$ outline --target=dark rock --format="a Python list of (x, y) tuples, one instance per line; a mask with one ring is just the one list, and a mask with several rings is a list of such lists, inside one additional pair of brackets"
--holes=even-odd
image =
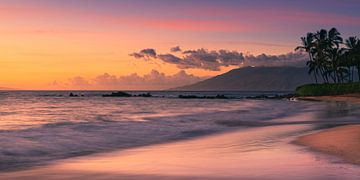
[(137, 95), (139, 97), (151, 97), (153, 96), (149, 93), (146, 93)]
[(128, 93), (119, 91), (117, 92), (113, 92), (110, 94), (105, 94), (101, 96), (105, 97), (131, 97), (132, 95)]
[(68, 95), (71, 97), (78, 97), (78, 95), (71, 93)]
[(230, 98), (224, 95), (208, 96), (204, 96), (188, 95), (179, 95), (178, 98), (185, 99), (230, 99)]

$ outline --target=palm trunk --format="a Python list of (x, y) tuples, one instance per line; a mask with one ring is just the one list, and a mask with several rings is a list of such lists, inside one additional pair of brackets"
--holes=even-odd
[(357, 65), (358, 76), (358, 80), (360, 83), (360, 63), (359, 65)]
[(353, 83), (354, 81), (354, 69), (356, 68), (352, 67), (351, 77), (352, 81)]
[[(315, 68), (314, 73), (314, 75), (316, 84), (318, 84), (317, 74), (318, 74), (317, 70)], [(313, 59), (313, 58), (310, 52), (308, 52), (308, 54), (311, 62)]]
[(328, 82), (325, 77), (324, 72), (322, 68), (319, 68), (322, 78), (325, 83), (329, 83)]
[(318, 84), (317, 73), (315, 71), (314, 74), (316, 84)]
[(330, 72), (330, 76), (334, 83), (336, 83), (336, 76), (331, 73)]

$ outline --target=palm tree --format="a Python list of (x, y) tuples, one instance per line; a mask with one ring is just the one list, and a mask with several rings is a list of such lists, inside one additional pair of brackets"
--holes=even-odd
[(351, 82), (354, 80), (354, 72), (356, 68), (358, 72), (359, 80), (360, 82), (360, 40), (355, 37), (350, 37), (343, 44), (343, 40), (339, 31), (335, 28), (331, 28), (328, 32), (325, 28), (320, 30), (315, 33), (309, 33), (304, 37), (301, 38), (302, 42), (302, 45), (297, 47), (295, 50), (305, 50), (309, 55), (309, 60), (306, 64), (309, 68), (309, 74), (314, 74), (316, 83), (318, 83), (318, 78), (316, 77), (320, 74), (323, 79), (323, 82), (327, 83), (331, 82), (338, 83), (342, 83), (346, 81)]
[(347, 51), (348, 60), (351, 67), (353, 67), (352, 70), (352, 78), (353, 80), (354, 68), (356, 68), (358, 72), (358, 77), (360, 82), (360, 40), (355, 36), (352, 37), (349, 37), (349, 38), (345, 40), (345, 44)]
[(328, 83), (329, 81), (329, 77), (335, 82), (339, 81), (337, 71), (334, 71), (338, 68), (333, 65), (338, 65), (337, 60), (332, 59), (334, 58), (338, 58), (335, 53), (339, 52), (337, 51), (339, 50), (333, 51), (333, 49), (338, 49), (343, 40), (340, 35), (336, 28), (333, 28), (328, 31), (324, 29), (320, 29), (322, 30), (316, 32), (314, 38), (315, 38), (314, 45), (314, 57), (315, 55), (319, 65), (319, 70), (325, 82)]
[(324, 81), (324, 82), (328, 83), (329, 82), (328, 75), (329, 70), (327, 69), (328, 65), (326, 51), (329, 47), (328, 33), (327, 30), (323, 29), (320, 29), (322, 30), (316, 32), (314, 35), (315, 40), (314, 41), (314, 46), (313, 51), (312, 53), (318, 67), (317, 68), (320, 73), (321, 74)]
[(313, 73), (315, 77), (315, 82), (318, 83), (317, 74), (318, 74), (318, 70), (317, 68), (318, 66), (315, 61), (310, 60), (306, 62), (307, 67), (308, 65), (309, 71), (308, 69), (308, 74), (312, 74)]
[(345, 60), (344, 58), (345, 50), (341, 48), (330, 48), (326, 50), (326, 53), (328, 57), (328, 67), (326, 73), (332, 78), (335, 83), (343, 83), (345, 79), (345, 75), (347, 75), (348, 71), (346, 67), (344, 65)]
[(306, 37), (301, 37), (302, 45), (295, 48), (295, 51), (301, 50), (305, 50), (305, 52), (307, 52), (309, 56), (309, 59), (306, 64), (309, 68), (308, 74), (314, 73), (314, 75), (316, 83), (318, 83), (317, 74), (318, 76), (318, 69), (316, 64), (313, 58), (312, 54), (314, 43), (313, 44), (314, 38), (314, 34), (312, 33), (307, 33)]
[(327, 36), (327, 47), (325, 50), (328, 52), (330, 52), (329, 56), (331, 57), (329, 59), (328, 57), (328, 62), (334, 66), (333, 69), (334, 76), (336, 77), (338, 83), (339, 82), (343, 82), (344, 78), (344, 76), (343, 75), (347, 73), (347, 70), (342, 66), (343, 62), (342, 62), (344, 55), (343, 57), (344, 52), (342, 48), (341, 50), (339, 47), (343, 42), (343, 40), (340, 33), (336, 28), (332, 28), (328, 31)]
[(337, 46), (335, 47), (338, 48), (339, 48), (339, 45), (343, 42), (343, 38), (339, 35), (341, 35), (336, 28), (333, 28), (329, 30), (327, 40), (328, 38), (328, 43), (329, 47)]

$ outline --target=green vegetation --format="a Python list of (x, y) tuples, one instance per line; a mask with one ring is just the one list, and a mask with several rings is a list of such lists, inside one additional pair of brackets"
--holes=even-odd
[(332, 83), (333, 84), (309, 84), (301, 86), (296, 89), (296, 95), (301, 96), (317, 96), (332, 95), (336, 95), (352, 93), (359, 93), (360, 91), (360, 85), (359, 81), (354, 83), (340, 83), (336, 84)]
[(297, 47), (295, 50), (302, 50), (307, 52), (309, 56), (309, 60), (307, 61), (307, 65), (309, 69), (308, 73), (314, 75), (315, 81), (317, 83), (319, 83), (320, 77), (323, 83), (337, 83), (354, 82), (354, 74), (357, 69), (358, 76), (358, 80), (360, 83), (360, 40), (356, 36), (350, 37), (344, 41), (343, 40), (336, 28), (333, 28), (328, 31), (323, 29), (314, 33), (309, 32), (306, 36), (301, 38), (302, 42), (302, 45)]
[[(350, 37), (344, 41), (335, 27), (328, 31), (323, 29), (314, 33), (309, 32), (306, 36), (301, 38), (303, 44), (295, 49), (304, 51), (308, 54), (309, 58), (307, 62), (308, 69), (308, 73), (314, 75), (315, 83), (317, 84), (310, 84), (301, 86), (296, 89), (296, 94), (300, 96), (312, 96), (335, 95), (360, 92), (360, 41), (356, 36)], [(356, 71), (358, 78), (357, 82), (355, 82)], [(325, 84), (319, 84), (319, 82), (323, 82)]]

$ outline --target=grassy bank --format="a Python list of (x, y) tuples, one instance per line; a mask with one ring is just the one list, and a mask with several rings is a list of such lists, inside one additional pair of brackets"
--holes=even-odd
[(360, 82), (355, 82), (357, 83), (347, 83), (327, 84), (307, 84), (296, 88), (296, 95), (301, 96), (318, 96), (337, 95), (353, 93), (359, 93), (360, 91)]

